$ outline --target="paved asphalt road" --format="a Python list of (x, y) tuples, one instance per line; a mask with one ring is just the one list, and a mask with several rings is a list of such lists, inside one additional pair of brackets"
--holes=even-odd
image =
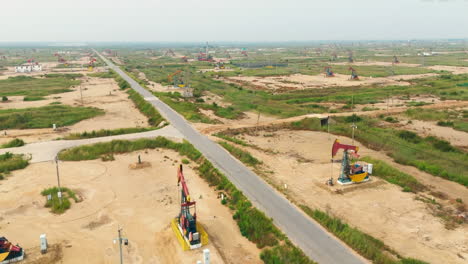
[[(200, 133), (194, 128), (180, 115), (141, 86), (111, 62), (95, 51), (107, 64), (123, 78), (131, 84), (131, 87), (139, 93), (157, 109), (172, 125), (182, 133), (186, 139), (198, 149), (207, 158), (212, 162), (214, 166), (221, 170), (236, 187), (242, 191), (251, 202), (268, 216), (272, 218), (274, 222), (289, 238), (293, 242), (303, 250), (305, 254), (318, 263), (345, 264), (346, 263), (363, 263), (368, 262), (343, 244), (343, 243), (323, 229), (320, 225), (312, 220), (264, 181), (241, 163), (230, 155), (226, 150)], [(320, 199), (320, 197), (310, 197), (310, 199)]]
[(82, 145), (86, 145), (103, 142), (108, 142), (114, 140), (133, 140), (141, 138), (152, 138), (160, 136), (181, 140), (183, 139), (183, 135), (176, 129), (170, 125), (163, 128), (155, 130), (137, 133), (119, 135), (75, 140), (56, 140), (30, 143), (20, 147), (0, 149), (0, 154), (8, 152), (19, 154), (27, 154), (31, 155), (31, 163), (41, 162), (54, 160), (57, 154), (64, 149)]

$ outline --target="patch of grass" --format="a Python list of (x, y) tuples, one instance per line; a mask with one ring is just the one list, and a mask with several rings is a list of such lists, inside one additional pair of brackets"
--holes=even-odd
[(133, 128), (122, 128), (110, 130), (106, 129), (96, 130), (94, 130), (90, 132), (76, 133), (70, 134), (64, 137), (64, 139), (70, 140), (81, 139), (91, 138), (102, 137), (118, 135), (136, 133), (144, 132), (159, 129), (155, 127), (135, 127)]
[(238, 159), (243, 163), (253, 167), (263, 163), (254, 157), (248, 152), (234, 146), (228, 143), (223, 141), (219, 141), (218, 144), (219, 144), (224, 148), (229, 151), (232, 155)]
[(317, 263), (305, 256), (303, 252), (294, 246), (288, 241), (282, 245), (278, 245), (268, 249), (263, 250), (260, 255), (261, 260), (265, 263), (270, 264), (278, 264), (282, 263), (293, 264), (310, 264)]
[(324, 212), (316, 209), (314, 210), (304, 205), (300, 205), (304, 212), (314, 219), (332, 233), (343, 241), (349, 246), (366, 258), (377, 264), (396, 264), (413, 263), (424, 264), (425, 262), (419, 260), (401, 257), (393, 250), (386, 245), (381, 241), (350, 226), (339, 219), (330, 216)]
[(441, 126), (450, 127), (461, 131), (468, 132), (468, 114), (467, 116), (468, 111), (464, 110), (459, 111), (455, 110), (445, 110), (423, 109), (409, 109), (404, 113), (409, 117), (424, 121), (437, 121), (437, 125)]
[(156, 109), (139, 94), (135, 91), (132, 89), (130, 89), (126, 91), (129, 95), (129, 97), (142, 114), (144, 114), (148, 119), (148, 121), (149, 125), (154, 126), (158, 126), (164, 119)]
[(25, 143), (22, 139), (16, 138), (8, 142), (1, 145), (0, 144), (0, 148), (8, 148), (19, 147), (25, 145)]
[(35, 97), (45, 96), (51, 94), (62, 93), (71, 91), (70, 87), (80, 84), (80, 80), (75, 80), (75, 77), (67, 75), (45, 75), (46, 78), (36, 78), (28, 76), (22, 76), (10, 77), (4, 80), (0, 80), (0, 95), (9, 96), (17, 95), (21, 95)]
[(24, 156), (22, 155), (13, 154), (9, 152), (7, 152), (3, 154), (0, 154), (0, 173), (7, 173), (7, 174), (12, 171), (22, 169), (28, 166), (29, 163), (28, 160), (24, 159)]
[(422, 191), (427, 188), (411, 175), (404, 173), (397, 169), (389, 165), (383, 161), (366, 156), (360, 159), (367, 162), (373, 164), (373, 175), (381, 178), (393, 184), (401, 186), (405, 192), (412, 192), (416, 193)]
[(70, 208), (71, 204), (70, 200), (68, 199), (72, 199), (76, 202), (74, 203), (80, 202), (76, 195), (72, 190), (65, 187), (61, 187), (60, 190), (62, 194), (62, 199), (59, 198), (58, 195), (59, 190), (58, 187), (50, 187), (52, 188), (44, 189), (41, 193), (41, 195), (47, 197), (49, 194), (51, 197), (51, 199), (46, 201), (45, 207), (50, 208), (51, 208), (51, 212), (55, 213), (56, 214), (61, 214), (63, 213)]
[(411, 102), (408, 102), (405, 104), (409, 107), (416, 107), (420, 106), (429, 105), (433, 103), (429, 103), (420, 101), (409, 101)]
[(13, 109), (0, 110), (0, 129), (17, 129), (40, 128), (51, 128), (53, 123), (59, 126), (65, 126), (72, 125), (80, 121), (100, 115), (104, 114), (104, 111), (96, 108), (88, 107), (73, 107), (65, 105), (51, 105), (35, 108)]
[(253, 145), (246, 142), (242, 140), (237, 138), (231, 137), (222, 133), (216, 133), (212, 135), (220, 138), (231, 142), (239, 145), (246, 146), (253, 146)]
[[(133, 141), (128, 141), (116, 140), (109, 142), (77, 147), (65, 150), (59, 153), (60, 160), (87, 160), (96, 159), (104, 155), (128, 152), (144, 149), (166, 148), (174, 150), (191, 160), (199, 164), (197, 168), (200, 176), (212, 186), (216, 186), (216, 189), (224, 191), (227, 195), (225, 205), (235, 212), (233, 216), (237, 223), (242, 234), (251, 241), (256, 244), (258, 248), (271, 247), (277, 248), (276, 250), (268, 251), (272, 248), (264, 249), (265, 255), (264, 259), (265, 263), (278, 263), (273, 260), (289, 259), (289, 257), (296, 259), (301, 260), (306, 258), (302, 251), (290, 243), (289, 244), (287, 239), (273, 224), (272, 220), (253, 206), (243, 194), (217, 169), (196, 149), (189, 142), (177, 143), (169, 140), (163, 137), (158, 137), (154, 139), (140, 139)], [(297, 263), (314, 263), (312, 262), (294, 262)], [(283, 241), (282, 245), (279, 241)]]
[(45, 100), (45, 98), (41, 96), (25, 96), (23, 99), (23, 101), (34, 101)]

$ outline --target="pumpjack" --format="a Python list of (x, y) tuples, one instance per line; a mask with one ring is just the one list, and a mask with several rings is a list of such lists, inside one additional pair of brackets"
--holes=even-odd
[(351, 80), (359, 80), (359, 76), (358, 76), (356, 71), (353, 67), (349, 67), (348, 71), (349, 69), (351, 72)]
[(393, 57), (393, 63), (396, 64), (400, 63), (400, 62), (395, 54)]
[[(177, 173), (178, 181), (178, 186), (181, 186), (181, 209), (179, 214), (176, 218), (178, 230), (182, 236), (189, 248), (192, 249), (200, 248), (202, 245), (200, 233), (198, 231), (197, 223), (196, 206), (196, 202), (191, 199), (189, 191), (184, 177), (182, 163), (179, 168)], [(193, 208), (193, 214), (189, 211)]]
[(357, 153), (359, 149), (357, 146), (342, 144), (336, 139), (332, 147), (332, 160), (334, 156), (335, 157), (339, 149), (343, 149), (343, 155), (340, 173), (339, 177), (337, 181), (339, 184), (344, 185), (355, 183), (364, 182), (371, 180), (370, 179), (368, 171), (364, 171), (364, 167), (358, 163), (350, 164), (349, 152), (352, 152), (352, 155), (359, 157)]
[(0, 264), (12, 263), (15, 262), (20, 261), (24, 259), (24, 251), (21, 247), (17, 245), (15, 246), (4, 237), (0, 237)]
[(328, 77), (334, 77), (335, 75), (333, 71), (332, 71), (330, 66), (326, 66), (328, 67), (325, 67), (325, 76)]

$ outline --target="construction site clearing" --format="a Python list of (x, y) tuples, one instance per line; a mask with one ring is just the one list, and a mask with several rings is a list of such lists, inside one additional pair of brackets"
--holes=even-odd
[[(192, 164), (184, 165), (185, 182), (190, 186), (190, 195), (197, 203), (197, 223), (208, 233), (209, 243), (201, 248), (184, 251), (171, 228), (171, 224), (180, 211), (180, 189), (177, 185), (177, 171), (182, 157), (174, 151), (161, 149), (134, 152), (115, 156), (115, 160), (106, 162), (99, 160), (72, 162), (60, 162), (61, 184), (73, 190), (82, 198), (81, 202), (72, 204), (71, 208), (61, 215), (56, 215), (44, 207), (45, 199), (40, 193), (44, 189), (56, 184), (54, 162), (35, 163), (22, 170), (14, 171), (8, 179), (1, 182), (2, 194), (0, 201), (0, 224), (2, 231), (21, 245), (27, 254), (36, 252), (40, 234), (46, 234), (50, 245), (60, 244), (60, 258), (51, 263), (114, 263), (118, 260), (119, 250), (118, 245), (112, 243), (112, 238), (116, 237), (118, 226), (124, 227), (123, 234), (128, 240), (128, 245), (124, 249), (124, 263), (195, 263), (202, 258), (202, 251), (209, 248), (212, 263), (260, 263), (258, 248), (241, 235), (229, 209), (221, 203), (218, 193), (196, 174)], [(137, 162), (139, 156), (143, 162), (151, 163), (150, 167), (132, 169), (128, 166)], [(56, 249), (50, 248), (46, 256), (53, 253)], [(31, 259), (25, 259), (24, 263), (35, 263)]]
[[(339, 151), (334, 163), (330, 162), (330, 153), (335, 139), (342, 143), (351, 144), (352, 139), (322, 132), (304, 131), (294, 131), (273, 128), (264, 130), (252, 127), (237, 131), (245, 131), (238, 134), (235, 129), (228, 131), (251, 146), (243, 146), (228, 142), (246, 151), (262, 162), (261, 166), (256, 168), (257, 173), (296, 204), (319, 209), (341, 219), (345, 222), (374, 237), (383, 241), (391, 248), (403, 255), (421, 259), (433, 263), (464, 263), (468, 256), (468, 226), (464, 224), (452, 230), (447, 230), (442, 220), (438, 217), (421, 201), (417, 199), (417, 195), (433, 197), (432, 192), (440, 192), (449, 197), (444, 201), (439, 201), (448, 207), (453, 206), (452, 202), (457, 198), (468, 201), (468, 195), (465, 187), (456, 183), (427, 174), (411, 167), (395, 163), (392, 158), (381, 152), (371, 150), (354, 141), (359, 150), (359, 155), (372, 157), (386, 162), (396, 168), (411, 174), (424, 184), (430, 187), (430, 191), (420, 194), (402, 192), (400, 187), (389, 183), (377, 177), (370, 177), (369, 181), (356, 184), (344, 185), (336, 183), (341, 171), (339, 157), (343, 151)], [(326, 184), (333, 177), (333, 186)]]

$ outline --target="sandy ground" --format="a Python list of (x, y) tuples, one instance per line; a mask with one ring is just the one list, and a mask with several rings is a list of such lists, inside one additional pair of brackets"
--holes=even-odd
[(438, 126), (435, 121), (431, 121), (411, 120), (412, 123), (408, 123), (408, 119), (398, 117), (402, 126), (398, 128), (412, 131), (417, 133), (421, 136), (436, 136), (443, 139), (448, 141), (454, 146), (464, 149), (468, 149), (468, 133), (462, 131), (456, 130), (450, 127)]
[[(138, 111), (126, 93), (118, 89), (117, 83), (112, 79), (107, 79), (91, 77), (85, 77), (82, 83), (83, 106), (90, 107), (96, 107), (104, 110), (105, 114), (91, 119), (87, 119), (59, 131), (53, 131), (52, 128), (36, 129), (27, 129), (21, 130), (15, 129), (7, 130), (7, 137), (2, 131), (0, 138), (0, 143), (8, 141), (14, 138), (18, 137), (28, 142), (32, 142), (50, 140), (72, 133), (103, 129), (113, 129), (131, 127), (143, 127), (148, 126), (147, 118)], [(81, 106), (80, 86), (73, 88), (72, 92), (48, 95), (46, 100), (34, 101), (23, 101), (23, 96), (14, 96), (8, 97), (12, 102), (4, 103), (0, 103), (0, 109), (6, 109), (36, 107), (44, 106), (56, 101), (73, 106)]]
[(327, 77), (323, 74), (315, 75), (310, 75), (295, 74), (287, 76), (255, 77), (240, 76), (238, 77), (227, 77), (223, 78), (224, 81), (232, 83), (248, 84), (262, 90), (270, 90), (276, 92), (288, 91), (293, 90), (312, 89), (341, 86), (345, 87), (377, 84), (380, 85), (407, 85), (411, 84), (407, 80), (430, 77), (431, 76), (435, 76), (437, 74), (396, 75), (398, 76), (380, 77), (375, 78), (369, 77), (362, 77), (361, 75), (359, 80), (350, 80), (349, 75), (337, 74), (333, 77)]
[[(229, 209), (221, 204), (216, 192), (194, 172), (191, 165), (185, 167), (185, 173), (192, 197), (197, 200), (198, 220), (205, 226), (210, 238), (209, 244), (201, 249), (185, 252), (181, 248), (171, 230), (169, 224), (179, 211), (179, 194), (176, 182), (176, 167), (182, 158), (176, 153), (169, 150), (150, 150), (115, 156), (116, 160), (111, 162), (94, 161), (72, 162), (61, 162), (60, 167), (62, 185), (76, 190), (83, 201), (75, 204), (63, 215), (54, 215), (42, 206), (46, 200), (40, 195), (40, 191), (55, 184), (55, 166), (52, 162), (36, 163), (23, 170), (16, 171), (7, 179), (1, 182), (0, 211), (0, 225), (4, 235), (27, 250), (39, 245), (39, 234), (46, 233), (50, 244), (60, 243), (63, 247), (63, 263), (118, 263), (118, 245), (111, 243), (117, 235), (118, 226), (123, 227), (123, 235), (129, 239), (129, 246), (124, 247), (124, 263), (194, 263), (202, 258), (202, 249), (206, 248), (210, 249), (213, 263), (260, 263), (258, 250), (254, 244), (242, 237)], [(140, 153), (143, 161), (151, 162), (151, 167), (135, 170), (129, 169), (129, 164), (135, 163)]]
[(448, 71), (452, 73), (453, 74), (464, 74), (468, 73), (468, 67), (462, 67), (450, 66), (440, 65), (437, 65), (428, 67), (427, 68), (435, 70), (444, 71)]
[[(262, 161), (268, 167), (264, 170), (273, 172), (266, 177), (274, 184), (285, 190), (289, 197), (293, 197), (299, 204), (305, 204), (312, 208), (318, 208), (342, 219), (353, 226), (383, 241), (402, 255), (417, 258), (433, 263), (464, 263), (468, 256), (468, 226), (464, 225), (454, 230), (447, 230), (441, 220), (431, 214), (424, 203), (416, 200), (414, 194), (402, 192), (400, 187), (388, 183), (375, 177), (371, 182), (358, 185), (357, 189), (341, 194), (336, 194), (323, 184), (332, 174), (336, 181), (340, 165), (336, 163), (332, 167), (330, 161), (330, 149), (335, 136), (329, 138), (326, 133), (306, 131), (278, 131), (261, 133), (258, 137), (243, 135), (244, 139), (262, 148), (279, 152), (275, 154), (251, 148), (247, 148), (252, 155)], [(468, 193), (464, 186), (438, 178), (435, 182), (436, 177), (414, 170), (404, 170), (408, 167), (393, 163), (389, 157), (360, 146), (360, 152), (362, 156), (369, 155), (384, 160), (402, 170), (415, 176), (425, 184), (435, 185), (434, 190), (448, 193), (451, 198), (460, 198), (464, 201), (468, 201)], [(342, 143), (351, 144), (351, 139), (339, 137)], [(461, 255), (465, 260), (456, 255)]]
[(422, 65), (418, 64), (404, 63), (402, 62), (395, 64), (391, 61), (386, 62), (380, 61), (368, 61), (366, 62), (354, 62), (352, 63), (344, 62), (330, 63), (333, 65), (346, 65), (365, 66), (398, 66), (413, 67), (417, 67)]

